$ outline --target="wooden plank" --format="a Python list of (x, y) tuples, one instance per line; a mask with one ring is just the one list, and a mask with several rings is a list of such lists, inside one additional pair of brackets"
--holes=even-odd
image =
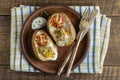
[(10, 13), (10, 8), (11, 10), (10, 5), (10, 0), (0, 0), (0, 15), (9, 15)]
[(118, 65), (120, 62), (120, 39), (119, 41), (120, 37), (120, 17), (110, 17), (112, 18), (111, 29), (110, 40), (107, 54), (105, 61), (105, 65)]
[(0, 15), (10, 15), (10, 10), (12, 7), (16, 7), (22, 4), (23, 5), (30, 5), (37, 6), (50, 5), (74, 5), (78, 4), (81, 5), (82, 3), (82, 6), (84, 1), (74, 0), (76, 1), (72, 0), (65, 0), (67, 1), (61, 0), (1, 0), (0, 7)]
[[(10, 10), (12, 7), (16, 7), (22, 4), (23, 5), (32, 5), (36, 6), (51, 5), (81, 5), (79, 6), (85, 5), (83, 6), (89, 5), (93, 6), (96, 5), (100, 6), (101, 10), (101, 12), (110, 16), (112, 12), (112, 8), (114, 0), (1, 0), (0, 5), (0, 15), (10, 15)], [(120, 15), (117, 10), (119, 10), (119, 8), (114, 8), (116, 9), (114, 15), (120, 16)], [(119, 7), (119, 4), (116, 2), (119, 2), (119, 0), (115, 1), (116, 4), (115, 5), (114, 7)]]
[(102, 5), (104, 5), (103, 14), (106, 14), (107, 16), (111, 16), (112, 10), (114, 8), (112, 8), (114, 4), (113, 5), (114, 1), (115, 0), (105, 0), (104, 4)]
[(1, 0), (0, 7), (0, 15), (10, 15), (10, 10), (13, 6), (14, 7), (18, 6), (22, 4), (25, 5), (35, 5), (33, 6), (38, 5), (38, 6), (45, 5), (50, 5), (48, 4), (53, 5), (92, 5), (92, 6), (96, 5), (100, 6), (101, 10), (101, 13), (106, 14), (109, 16), (120, 16), (120, 7), (119, 9), (120, 5), (119, 7), (120, 1), (120, 0), (72, 0), (68, 1), (68, 0), (67, 1), (61, 0), (62, 1), (56, 0), (43, 0), (45, 1), (41, 0)]
[(10, 21), (10, 16), (0, 16), (0, 33), (5, 33), (3, 34), (10, 33), (10, 25), (11, 19)]
[[(98, 0), (98, 4), (99, 3), (103, 2), (103, 8), (101, 9), (102, 11), (101, 10), (102, 13), (107, 15), (108, 16), (120, 16), (120, 0), (104, 0), (104, 3), (103, 0), (101, 1)], [(100, 7), (102, 7), (101, 5)]]
[(1, 41), (0, 46), (0, 65), (9, 65), (10, 61), (10, 34), (0, 34), (0, 43)]
[(101, 14), (106, 14), (104, 12), (104, 8), (105, 0), (98, 0), (97, 5), (100, 6), (100, 10)]
[(85, 1), (84, 5), (90, 5), (88, 6), (92, 5), (91, 6), (97, 5), (98, 1), (96, 0), (83, 0)]
[(0, 66), (0, 80), (84, 80), (82, 79), (87, 80), (119, 80), (120, 78), (120, 67), (116, 66), (117, 67), (113, 66), (115, 67), (104, 67), (103, 73), (101, 74), (71, 74), (69, 78), (66, 77), (64, 73), (61, 77), (60, 75), (60, 77), (56, 75), (51, 75), (43, 73), (33, 73), (21, 72), (11, 71), (9, 68), (9, 66)]
[(110, 15), (115, 16), (120, 16), (120, 7), (119, 9), (120, 5), (119, 7), (120, 1), (118, 0), (87, 0), (83, 1), (83, 0), (82, 1), (78, 0), (63, 1), (51, 0), (44, 0), (46, 1), (38, 0), (34, 1), (36, 0), (32, 1), (34, 0), (10, 0), (12, 1), (8, 0), (1, 0), (0, 7), (0, 15), (10, 15), (10, 9), (13, 7), (19, 6), (20, 4), (29, 5), (39, 5), (37, 6), (42, 5), (50, 5), (48, 4), (55, 5), (96, 5), (100, 6), (101, 10), (101, 13), (108, 14), (106, 15), (112, 16)]
[(10, 21), (10, 16), (0, 16), (0, 43), (1, 41), (0, 46), (0, 65), (9, 65), (10, 61), (10, 23), (11, 19)]
[(115, 16), (119, 16), (120, 14), (120, 0), (115, 0), (113, 7), (112, 15)]

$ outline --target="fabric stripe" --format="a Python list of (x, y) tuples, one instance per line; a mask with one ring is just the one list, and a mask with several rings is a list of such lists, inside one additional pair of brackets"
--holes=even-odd
[[(19, 45), (19, 38), (18, 40), (19, 36), (19, 32), (18, 34), (19, 30), (18, 32), (20, 25), (19, 19), (20, 20), (19, 18), (21, 18), (17, 15), (21, 14), (17, 11), (20, 11), (20, 8), (16, 8), (16, 22), (17, 20), (16, 26), (13, 27), (18, 30), (17, 31), (15, 34), (18, 36), (13, 35), (15, 36), (17, 40), (16, 41), (16, 47), (13, 49), (16, 49), (16, 59), (15, 63), (16, 61), (15, 66), (15, 70), (17, 70), (21, 71), (20, 68), (20, 59), (19, 61), (20, 57), (20, 51), (18, 51)], [(18, 65), (19, 63), (19, 67)]]
[[(111, 22), (109, 20), (111, 19), (106, 19), (105, 32), (107, 33), (104, 33), (103, 37), (102, 35), (103, 39), (103, 43), (101, 47), (101, 52), (102, 54), (101, 59), (102, 63), (101, 63), (103, 66), (103, 63), (105, 55), (104, 50), (105, 52), (108, 47), (105, 46), (105, 44), (108, 44), (109, 40), (105, 37), (109, 37), (108, 29), (109, 31), (108, 26), (110, 29), (109, 25), (110, 26), (109, 22)], [(107, 39), (107, 43), (106, 41)]]
[[(17, 18), (16, 7), (15, 10), (15, 31), (16, 29), (15, 34), (15, 41), (14, 45), (15, 43), (14, 55), (14, 65), (15, 63), (16, 65), (16, 49), (17, 37), (16, 38), (17, 34)], [(15, 68), (15, 64), (14, 66), (14, 70)]]
[(34, 72), (36, 72), (36, 68), (34, 68)]
[(37, 10), (38, 9), (36, 5), (35, 10)]
[[(22, 51), (20, 54), (20, 71), (22, 71)], [(23, 9), (21, 8), (20, 7), (21, 11), (21, 17), (22, 27), (23, 25)]]
[(103, 15), (101, 18), (100, 30), (101, 30), (103, 18)]
[[(107, 33), (104, 33), (103, 39), (103, 43), (101, 49), (103, 52), (105, 41), (105, 37)], [(106, 23), (108, 23), (108, 19), (107, 18)], [(104, 31), (107, 32), (107, 29)], [(107, 25), (108, 24), (104, 25), (107, 26)], [(101, 53), (103, 53), (102, 51)], [(107, 28), (107, 27), (106, 26), (106, 28)]]
[[(95, 34), (96, 36), (95, 32), (96, 34), (96, 18), (95, 18), (94, 22), (95, 20), (94, 25), (93, 38), (93, 46), (95, 46), (96, 38)], [(93, 60), (93, 64), (92, 62), (93, 68), (93, 73), (97, 72), (95, 70), (95, 47), (93, 47), (93, 53), (92, 51), (93, 59), (92, 57)], [(95, 5), (94, 8), (95, 10)]]
[(81, 16), (82, 16), (82, 9), (80, 5), (79, 8)]
[(32, 12), (31, 7), (29, 5), (29, 11), (31, 15)]
[[(87, 59), (87, 69), (88, 73), (90, 73), (89, 64), (89, 52), (88, 50)], [(88, 6), (88, 10), (90, 13), (90, 6)]]

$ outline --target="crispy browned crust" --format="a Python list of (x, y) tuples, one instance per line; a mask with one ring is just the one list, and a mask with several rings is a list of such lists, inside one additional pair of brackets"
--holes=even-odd
[[(61, 12), (62, 13), (56, 13), (51, 16), (50, 16), (48, 20), (48, 25), (47, 23), (48, 26), (47, 27), (50, 34), (52, 35), (49, 29), (50, 28), (49, 25), (50, 20), (52, 16), (56, 15), (55, 14), (59, 14), (63, 16), (63, 18), (66, 22), (67, 26), (70, 26), (68, 27), (67, 28), (67, 29), (70, 33), (70, 38), (71, 36), (69, 44), (65, 46), (68, 46), (72, 44), (75, 39), (76, 35), (76, 33), (75, 29), (68, 16), (65, 14)], [(59, 46), (59, 45), (58, 44), (58, 46)]]
[(39, 60), (46, 61), (45, 59), (40, 58), (37, 51), (38, 47), (35, 47), (35, 45), (34, 41), (35, 37), (38, 32), (42, 32), (46, 34), (48, 36), (48, 40), (52, 43), (53, 43), (55, 49), (57, 50), (57, 48), (55, 44), (54, 44), (52, 40), (45, 31), (41, 30), (37, 30), (33, 33), (32, 38), (32, 46), (34, 54)]
[(67, 27), (67, 28), (71, 34), (70, 33), (71, 39), (71, 40), (69, 44), (68, 45), (72, 44), (75, 39), (76, 35), (76, 32), (74, 27), (67, 15), (63, 13), (59, 13), (62, 15), (63, 15), (63, 16), (66, 21), (66, 24), (70, 27)]

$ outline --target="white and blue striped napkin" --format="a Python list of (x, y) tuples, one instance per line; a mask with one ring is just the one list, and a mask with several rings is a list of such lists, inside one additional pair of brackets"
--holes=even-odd
[[(111, 19), (108, 18), (104, 15), (100, 14), (100, 11), (99, 6), (69, 6), (71, 8), (78, 12), (78, 13), (83, 14), (84, 11), (86, 7), (88, 7), (88, 10), (91, 11), (94, 9), (98, 9), (99, 13), (96, 17), (93, 23), (90, 28), (90, 48), (88, 52), (86, 57), (82, 63), (71, 72), (74, 73), (102, 73), (103, 69), (104, 60), (106, 55), (108, 46), (110, 33), (110, 29)], [(40, 72), (40, 71), (36, 69), (29, 64), (24, 57), (23, 53), (21, 52), (20, 41), (20, 34), (22, 26), (24, 23), (27, 17), (34, 11), (39, 7), (31, 6), (23, 6), (23, 5), (19, 7), (15, 7), (11, 9), (11, 40), (10, 57), (10, 66), (11, 70), (19, 71), (32, 72)]]

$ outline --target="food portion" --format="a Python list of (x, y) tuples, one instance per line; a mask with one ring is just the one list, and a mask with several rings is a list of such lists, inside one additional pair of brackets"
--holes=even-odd
[(55, 41), (58, 47), (59, 46), (67, 46), (73, 43), (74, 39), (75, 39), (76, 33), (74, 28), (70, 20), (66, 14), (62, 13), (56, 13), (54, 14), (49, 18), (47, 26), (48, 30), (52, 37)]
[(32, 23), (32, 27), (33, 31), (34, 29), (38, 29), (42, 28), (47, 24), (47, 20), (43, 17), (38, 17), (34, 19)]
[[(32, 25), (32, 29), (36, 31), (33, 33), (32, 40), (32, 46), (34, 53), (35, 56), (39, 59), (43, 61), (56, 60), (58, 56), (57, 46), (62, 46), (60, 47), (68, 46), (73, 43), (74, 39), (75, 39), (76, 33), (72, 23), (71, 22), (67, 15), (63, 13), (55, 13), (49, 17), (48, 21), (43, 17), (38, 17), (33, 20)], [(41, 30), (37, 30), (35, 29), (40, 29), (46, 25), (47, 23), (47, 29), (45, 30), (48, 30), (50, 34), (54, 41), (55, 41), (56, 45), (54, 43), (50, 37), (49, 37), (45, 31)]]
[(56, 60), (58, 56), (57, 47), (56, 46), (51, 39), (47, 34), (47, 33), (42, 30), (36, 30), (33, 35), (32, 38), (32, 46), (35, 56), (39, 59), (43, 61), (54, 60)]

